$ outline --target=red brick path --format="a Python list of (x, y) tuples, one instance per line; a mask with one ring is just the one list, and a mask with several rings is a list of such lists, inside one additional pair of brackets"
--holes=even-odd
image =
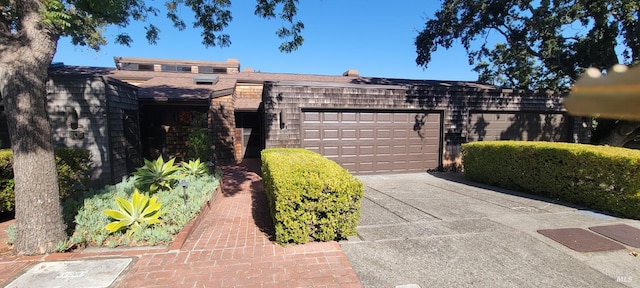
[(180, 250), (156, 249), (135, 250), (131, 249), (117, 250), (105, 250), (101, 252), (82, 252), (26, 257), (7, 256), (0, 258), (0, 284), (9, 280), (24, 268), (39, 261), (64, 260), (87, 258), (128, 256), (136, 258), (135, 264), (118, 279), (117, 287), (363, 287), (347, 259), (336, 242), (316, 242), (299, 245), (280, 246), (270, 241), (268, 236), (272, 234), (272, 226), (267, 208), (266, 198), (262, 188), (261, 178), (253, 171), (257, 171), (255, 163), (249, 163), (245, 166), (226, 167), (222, 193), (218, 195), (210, 210), (195, 229)]

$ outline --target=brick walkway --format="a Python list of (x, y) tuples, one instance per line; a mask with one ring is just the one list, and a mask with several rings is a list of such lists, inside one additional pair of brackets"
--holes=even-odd
[(41, 256), (21, 257), (7, 256), (0, 258), (0, 283), (9, 280), (25, 267), (41, 261), (64, 260), (87, 258), (128, 256), (136, 258), (135, 264), (121, 276), (115, 286), (120, 287), (363, 287), (337, 242), (316, 242), (299, 245), (282, 247), (268, 240), (272, 232), (272, 226), (268, 212), (266, 198), (262, 188), (261, 178), (250, 170), (257, 171), (254, 163), (249, 163), (245, 166), (226, 167), (222, 193), (218, 195), (210, 210), (195, 229), (182, 248), (174, 250), (162, 249), (143, 249), (103, 250), (99, 252), (88, 251)]

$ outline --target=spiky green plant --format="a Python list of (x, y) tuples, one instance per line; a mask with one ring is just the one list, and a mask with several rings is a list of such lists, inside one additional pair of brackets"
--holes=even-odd
[(181, 162), (181, 167), (182, 173), (186, 176), (191, 176), (200, 177), (208, 174), (208, 168), (206, 164), (201, 162), (199, 158), (195, 160), (190, 160), (187, 162)]
[(116, 232), (124, 229), (128, 229), (127, 233), (134, 233), (138, 231), (143, 227), (155, 224), (160, 222), (159, 218), (162, 214), (160, 210), (162, 205), (157, 202), (157, 196), (150, 198), (146, 195), (139, 193), (138, 189), (135, 189), (131, 199), (131, 201), (129, 201), (120, 197), (114, 197), (119, 210), (106, 209), (102, 212), (117, 221), (115, 221), (108, 224), (104, 227), (111, 233)]
[(179, 179), (181, 179), (180, 170), (179, 166), (174, 165), (175, 157), (166, 162), (165, 163), (161, 155), (154, 161), (150, 161), (144, 158), (145, 165), (139, 168), (134, 172), (135, 182), (136, 186), (142, 190), (148, 191), (154, 193), (159, 190), (172, 190), (177, 184)]

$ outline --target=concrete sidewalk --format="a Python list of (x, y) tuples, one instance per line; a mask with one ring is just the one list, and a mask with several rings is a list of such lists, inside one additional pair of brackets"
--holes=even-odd
[(0, 284), (6, 285), (33, 265), (45, 261), (114, 258), (131, 257), (135, 263), (121, 274), (112, 287), (294, 287), (363, 287), (337, 242), (315, 243), (283, 247), (271, 242), (269, 238), (272, 233), (272, 227), (261, 179), (257, 172), (257, 163), (248, 163), (244, 166), (225, 167), (224, 188), (209, 211), (179, 251), (165, 248), (119, 249), (92, 249), (76, 252), (27, 257), (3, 256), (0, 260)]
[(481, 185), (464, 180), (462, 175), (447, 173), (360, 176), (366, 187), (358, 236), (339, 243), (365, 287), (390, 287), (413, 284), (426, 287), (640, 287), (640, 258), (629, 255), (631, 249), (602, 252), (581, 253), (570, 249), (540, 234), (536, 230), (567, 227), (584, 228), (597, 225), (624, 223), (640, 229), (640, 222), (607, 216), (545, 199), (536, 199), (524, 194)]

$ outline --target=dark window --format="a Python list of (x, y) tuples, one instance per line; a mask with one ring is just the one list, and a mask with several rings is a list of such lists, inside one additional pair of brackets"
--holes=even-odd
[(173, 65), (169, 65), (163, 64), (161, 66), (161, 70), (164, 71), (169, 72), (173, 72), (177, 71), (177, 66)]
[(177, 66), (177, 71), (182, 72), (191, 72), (191, 66)]
[(202, 74), (213, 74), (214, 72), (214, 68), (210, 66), (198, 66), (198, 72)]
[(138, 64), (138, 71), (153, 71), (154, 69), (154, 65), (150, 64)]
[(132, 63), (121, 63), (121, 69), (124, 70), (137, 71), (138, 69), (138, 64)]

